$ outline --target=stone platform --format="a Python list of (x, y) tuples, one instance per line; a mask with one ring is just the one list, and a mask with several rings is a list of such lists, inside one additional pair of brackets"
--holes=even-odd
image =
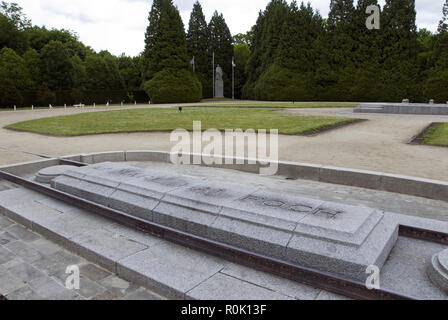
[(354, 113), (369, 113), (392, 114), (403, 114), (426, 115), (448, 115), (448, 104), (428, 104), (406, 103), (365, 103), (360, 105), (354, 109)]
[(367, 266), (375, 265), (381, 268), (389, 255), (398, 237), (398, 224), (392, 220), (390, 222), (383, 212), (365, 207), (345, 205), (267, 191), (262, 189), (203, 180), (191, 177), (171, 174), (161, 171), (140, 168), (114, 163), (101, 163), (86, 167), (69, 169), (52, 181), (52, 186), (57, 189), (112, 208), (126, 212), (147, 220), (272, 257), (360, 281), (365, 281)]

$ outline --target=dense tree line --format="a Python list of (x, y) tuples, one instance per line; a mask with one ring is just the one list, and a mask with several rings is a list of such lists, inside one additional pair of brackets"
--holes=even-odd
[(448, 53), (447, 34), (448, 0), (444, 5), (442, 18), (438, 31), (435, 35), (424, 29), (417, 32), (416, 21), (415, 0), (387, 0), (381, 12), (381, 25), (379, 30), (375, 29), (370, 30), (365, 26), (368, 15), (365, 10), (371, 5), (378, 5), (378, 0), (358, 0), (356, 7), (353, 0), (331, 0), (329, 18), (325, 19), (308, 4), (293, 2), (289, 4), (283, 0), (272, 0), (261, 14), (252, 30), (251, 54), (246, 71), (248, 79), (243, 89), (243, 98), (266, 100), (334, 100), (357, 101), (401, 101), (404, 97), (414, 101), (427, 101), (432, 98), (445, 103), (448, 99), (447, 57)]
[(140, 57), (133, 58), (125, 56), (115, 57), (106, 51), (96, 52), (79, 41), (76, 34), (67, 30), (57, 30), (34, 26), (17, 4), (2, 2), (0, 6), (0, 106), (44, 105), (55, 104), (91, 103), (104, 104), (108, 101), (118, 103), (124, 100), (132, 101), (138, 97), (147, 102), (147, 96), (141, 91), (141, 61)]
[[(448, 0), (444, 4), (437, 33), (433, 34), (426, 29), (417, 30), (415, 0), (386, 0), (382, 9), (375, 0), (330, 0), (330, 14), (326, 20), (310, 4), (271, 0), (249, 33), (232, 36), (222, 14), (215, 11), (210, 21), (206, 21), (200, 2), (193, 5), (187, 32), (172, 0), (154, 0), (149, 16), (149, 24), (146, 31), (144, 52), (137, 57), (115, 56), (106, 51), (97, 52), (81, 43), (74, 32), (34, 26), (17, 4), (0, 3), (0, 106), (59, 103), (104, 103), (111, 100), (116, 103), (123, 100), (144, 102), (150, 97), (153, 102), (178, 102), (195, 101), (213, 96), (212, 80), (213, 68), (219, 64), (224, 71), (225, 97), (231, 97), (232, 59), (235, 63), (235, 98), (265, 100), (400, 101), (405, 97), (413, 101), (427, 101), (432, 98), (441, 103), (448, 101)], [(380, 7), (380, 30), (366, 28), (367, 8), (373, 5)]]

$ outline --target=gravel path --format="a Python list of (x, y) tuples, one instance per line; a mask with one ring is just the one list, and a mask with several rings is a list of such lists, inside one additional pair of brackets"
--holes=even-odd
[[(295, 114), (350, 117), (370, 120), (323, 133), (313, 137), (293, 136), (279, 136), (280, 160), (303, 162), (408, 175), (448, 181), (448, 148), (406, 144), (409, 140), (432, 122), (448, 122), (448, 117), (359, 114), (352, 114), (350, 109), (288, 109), (280, 112)], [(3, 129), (6, 125), (21, 121), (52, 116), (106, 110), (104, 107), (100, 108), (37, 110), (31, 111), (0, 111), (0, 165), (10, 164), (38, 159), (32, 155), (14, 152), (11, 150), (24, 150), (30, 152), (54, 156), (105, 151), (124, 150), (156, 150), (169, 151), (174, 144), (169, 142), (169, 133), (148, 133), (108, 134), (78, 137), (54, 137), (14, 131)], [(148, 108), (145, 106), (130, 106), (134, 108)], [(108, 109), (118, 110), (122, 107), (113, 107)]]

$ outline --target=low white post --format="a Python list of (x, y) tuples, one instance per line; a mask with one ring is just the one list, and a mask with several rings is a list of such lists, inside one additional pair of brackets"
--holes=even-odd
[(134, 102), (135, 106), (137, 104), (135, 100)]
[(123, 102), (121, 102), (121, 106), (123, 106)]
[(66, 108), (66, 104), (64, 104), (64, 108)]
[(32, 112), (34, 109), (34, 105), (32, 105)]
[(96, 106), (96, 104), (94, 102), (93, 105), (94, 109)]
[(14, 105), (14, 111), (16, 111), (16, 105)]

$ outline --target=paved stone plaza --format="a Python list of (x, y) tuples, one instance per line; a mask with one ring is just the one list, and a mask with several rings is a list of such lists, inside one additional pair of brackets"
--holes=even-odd
[[(161, 296), (120, 278), (108, 271), (64, 249), (53, 242), (31, 231), (22, 225), (0, 215), (0, 294), (6, 296), (8, 300), (116, 300), (156, 300), (163, 299)], [(64, 286), (68, 276), (65, 272), (68, 265), (79, 265), (81, 275), (80, 290), (69, 290)], [(1, 181), (0, 185), (5, 185)]]

